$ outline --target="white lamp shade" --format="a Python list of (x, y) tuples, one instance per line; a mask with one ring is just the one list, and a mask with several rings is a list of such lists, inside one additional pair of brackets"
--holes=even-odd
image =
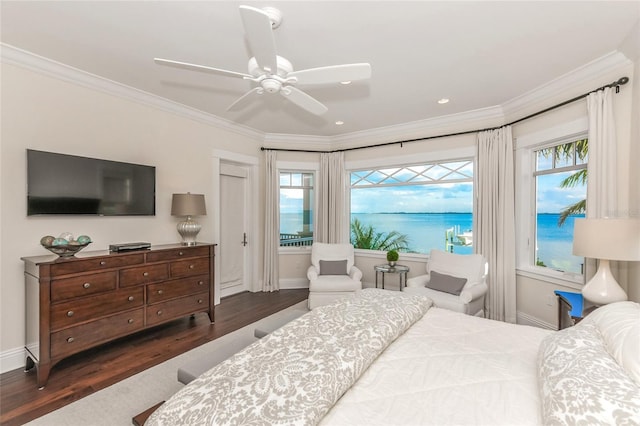
[(202, 194), (195, 194), (187, 193), (185, 194), (173, 194), (172, 203), (171, 215), (176, 216), (199, 216), (206, 215), (206, 209), (204, 195)]
[(598, 219), (580, 218), (575, 220), (574, 225), (573, 254), (590, 258), (626, 261), (640, 261), (640, 219), (628, 218), (604, 218)]

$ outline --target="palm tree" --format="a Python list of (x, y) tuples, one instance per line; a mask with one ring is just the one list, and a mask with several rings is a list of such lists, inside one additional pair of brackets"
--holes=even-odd
[[(560, 188), (571, 188), (580, 185), (587, 185), (587, 168), (581, 169), (565, 178), (560, 184)], [(558, 226), (562, 226), (570, 215), (583, 214), (586, 212), (586, 199), (583, 199), (563, 209), (558, 220)], [(588, 153), (588, 139), (583, 139), (575, 142), (576, 155), (582, 160), (586, 160)], [(561, 155), (565, 156), (573, 155), (572, 149), (573, 143), (561, 145), (556, 151), (556, 155)]]
[(394, 249), (400, 251), (408, 251), (408, 236), (400, 233), (396, 231), (392, 231), (388, 233), (380, 232), (376, 232), (372, 225), (363, 225), (358, 219), (354, 219), (351, 225), (351, 241), (355, 248), (374, 250), (386, 251)]

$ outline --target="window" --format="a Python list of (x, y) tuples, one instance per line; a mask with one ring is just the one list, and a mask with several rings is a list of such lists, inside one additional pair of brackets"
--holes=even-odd
[(356, 248), (385, 251), (394, 248), (402, 252), (427, 254), (433, 248), (459, 253), (471, 253), (473, 241), (472, 233), (473, 215), (473, 159), (465, 159), (351, 171), (350, 176), (351, 218), (351, 241)]
[(576, 217), (584, 217), (586, 202), (586, 190), (588, 147), (588, 139), (578, 139), (555, 144), (534, 150), (533, 154), (535, 165), (533, 176), (535, 200), (534, 243), (535, 266), (576, 274), (582, 274), (583, 258), (572, 255), (573, 224)]
[(314, 173), (303, 171), (280, 171), (280, 247), (301, 246), (310, 246), (313, 242), (314, 183)]

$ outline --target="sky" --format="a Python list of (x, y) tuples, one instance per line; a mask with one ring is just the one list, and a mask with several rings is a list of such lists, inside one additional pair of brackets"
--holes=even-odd
[[(472, 183), (442, 183), (433, 185), (425, 185), (355, 188), (351, 189), (351, 213), (393, 213), (397, 212), (410, 213), (442, 213), (446, 212), (471, 213), (473, 208)], [(565, 174), (547, 175), (539, 176), (537, 196), (538, 204), (538, 213), (557, 213), (580, 200), (585, 198), (585, 188), (559, 188), (560, 182), (569, 172)], [(300, 212), (302, 204), (302, 190), (286, 190), (282, 189), (281, 194), (281, 213), (288, 213)]]

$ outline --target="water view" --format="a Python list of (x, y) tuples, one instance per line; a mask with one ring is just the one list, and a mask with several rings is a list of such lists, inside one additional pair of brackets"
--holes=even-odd
[[(409, 247), (412, 252), (427, 253), (432, 249), (447, 249), (446, 230), (455, 228), (455, 234), (459, 235), (472, 231), (472, 213), (358, 213), (351, 215), (351, 220), (358, 218), (363, 225), (371, 225), (378, 232), (389, 232), (394, 230), (409, 237)], [(562, 227), (558, 227), (559, 214), (538, 214), (537, 219), (538, 240), (537, 259), (539, 263), (554, 269), (577, 273), (581, 272), (582, 257), (572, 256), (572, 240), (574, 219), (581, 216), (570, 216)], [(302, 229), (302, 219), (301, 215), (281, 213), (281, 232), (294, 234)], [(473, 247), (456, 244), (452, 246), (454, 253), (469, 254), (473, 252)], [(462, 242), (460, 238), (455, 238), (456, 243)]]

